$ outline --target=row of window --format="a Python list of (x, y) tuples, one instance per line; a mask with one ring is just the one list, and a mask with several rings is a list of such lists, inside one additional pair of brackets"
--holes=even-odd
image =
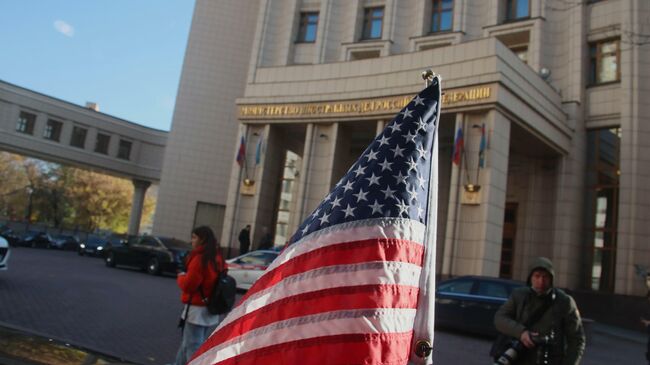
[[(432, 0), (431, 9), (430, 33), (434, 33), (451, 31), (453, 23), (453, 0)], [(384, 6), (378, 7), (369, 7), (364, 9), (364, 17), (363, 26), (361, 34), (361, 40), (368, 40), (381, 39), (382, 35), (384, 12)], [(299, 27), (296, 42), (315, 42), (317, 31), (319, 12), (301, 12)], [(530, 17), (530, 0), (507, 0), (505, 16), (504, 22), (508, 22), (525, 19)]]
[[(21, 111), (16, 124), (16, 131), (22, 133), (30, 135), (34, 135), (34, 131), (36, 123), (36, 115), (25, 111)], [(52, 119), (48, 119), (43, 133), (43, 138), (55, 142), (60, 142), (63, 122)], [(70, 146), (83, 149), (86, 147), (86, 142), (88, 129), (78, 126), (73, 126), (70, 138)], [(96, 137), (94, 152), (106, 155), (108, 155), (111, 136), (107, 134), (99, 132)], [(132, 147), (132, 142), (120, 138), (117, 156), (115, 157), (129, 161)]]
[[(590, 44), (590, 64), (588, 81), (590, 85), (595, 85), (620, 81), (620, 53), (619, 40), (608, 40)], [(432, 0), (431, 17), (431, 26), (430, 31), (433, 33), (451, 31), (453, 22), (453, 0)], [(384, 7), (369, 7), (364, 9), (364, 18), (361, 39), (366, 40), (381, 39), (384, 13)], [(300, 16), (300, 21), (297, 42), (315, 42), (317, 33), (319, 12), (303, 12)], [(505, 21), (513, 21), (530, 18), (530, 0), (507, 0), (506, 7)], [(523, 62), (527, 62), (528, 46), (518, 46), (511, 49)], [(598, 0), (590, 0), (591, 4)]]

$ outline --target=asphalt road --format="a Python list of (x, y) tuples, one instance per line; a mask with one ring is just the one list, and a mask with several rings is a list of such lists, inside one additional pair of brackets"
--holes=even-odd
[[(0, 323), (96, 350), (142, 364), (165, 364), (173, 361), (180, 339), (180, 332), (176, 327), (178, 317), (182, 309), (179, 299), (179, 292), (173, 276), (153, 277), (136, 269), (120, 268), (114, 269), (106, 267), (100, 258), (79, 257), (76, 253), (41, 249), (13, 248), (8, 271), (0, 272)], [(491, 364), (488, 354), (491, 343), (489, 339), (445, 331), (436, 331), (434, 347), (434, 359), (436, 364), (457, 364), (472, 365)], [(588, 340), (587, 350), (582, 363), (590, 365), (633, 364), (644, 364), (645, 345), (638, 341), (630, 341), (598, 332)]]

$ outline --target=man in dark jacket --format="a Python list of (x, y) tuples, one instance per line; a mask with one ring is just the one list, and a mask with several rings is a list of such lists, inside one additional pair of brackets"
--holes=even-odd
[(250, 247), (250, 231), (251, 227), (250, 225), (246, 225), (240, 232), (238, 238), (240, 245), (240, 250), (239, 254), (242, 255), (248, 252)]
[[(495, 326), (498, 331), (506, 335), (517, 339), (527, 348), (518, 357), (522, 359), (516, 364), (537, 364), (540, 357), (547, 356), (548, 364), (567, 365), (579, 364), (585, 348), (585, 336), (580, 316), (573, 298), (561, 290), (553, 287), (554, 271), (552, 263), (549, 259), (541, 257), (534, 260), (530, 268), (529, 275), (527, 281), (528, 286), (515, 289), (508, 300), (497, 312), (495, 316)], [(552, 336), (552, 340), (547, 345), (534, 343), (533, 338), (540, 336)], [(533, 323), (527, 323), (532, 316), (539, 318)]]

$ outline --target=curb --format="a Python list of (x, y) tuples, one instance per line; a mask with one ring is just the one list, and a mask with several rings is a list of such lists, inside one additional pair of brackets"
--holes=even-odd
[(43, 339), (49, 339), (61, 343), (61, 345), (66, 346), (69, 344), (73, 344), (71, 348), (76, 349), (92, 351), (101, 354), (118, 359), (122, 362), (127, 363), (133, 365), (142, 365), (139, 363), (131, 360), (118, 355), (112, 353), (103, 349), (98, 349), (76, 344), (76, 343), (67, 340), (59, 337), (52, 336), (42, 332), (18, 325), (6, 322), (0, 321), (0, 326), (4, 327), (8, 329), (17, 331), (25, 333), (26, 336), (35, 336), (39, 337)]

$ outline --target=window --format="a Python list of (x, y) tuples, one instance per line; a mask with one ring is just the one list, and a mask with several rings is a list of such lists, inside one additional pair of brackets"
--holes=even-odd
[(74, 147), (82, 148), (82, 150), (85, 146), (85, 142), (87, 133), (87, 129), (78, 126), (74, 126), (73, 129), (71, 137), (70, 145)]
[(110, 136), (102, 133), (98, 133), (97, 136), (94, 151), (98, 153), (104, 154), (108, 154), (108, 150), (110, 141)]
[(506, 21), (512, 21), (530, 17), (530, 0), (507, 0), (506, 15)]
[(130, 155), (132, 144), (132, 142), (120, 139), (119, 146), (117, 157), (121, 159), (129, 160), (130, 159)]
[(32, 135), (33, 133), (36, 119), (36, 115), (31, 113), (21, 111), (16, 125), (16, 131), (27, 134)]
[(590, 45), (590, 54), (589, 81), (590, 85), (594, 85), (611, 82), (616, 82), (620, 80), (620, 70), (618, 66), (620, 61), (620, 55), (619, 40), (609, 40)]
[(50, 119), (48, 119), (45, 128), (43, 135), (44, 138), (50, 140), (54, 141), (59, 142), (62, 128), (62, 122)]
[(587, 131), (587, 184), (585, 204), (585, 221), (587, 245), (589, 249), (590, 263), (587, 274), (587, 287), (593, 290), (612, 292), (614, 288), (616, 254), (620, 163), (620, 140), (621, 132), (620, 128), (612, 128)]
[(474, 284), (474, 282), (470, 280), (453, 280), (453, 281), (443, 284), (439, 286), (438, 291), (446, 293), (470, 294)]
[(509, 295), (506, 285), (500, 283), (483, 281), (484, 282), (479, 282), (478, 290), (477, 295), (492, 297), (502, 298), (507, 299)]
[(150, 237), (145, 237), (140, 241), (140, 245), (151, 247), (158, 247), (160, 246), (156, 240), (154, 238)]
[(264, 268), (272, 263), (278, 255), (278, 253), (262, 252), (253, 252), (248, 255), (240, 258), (235, 263), (246, 265), (262, 266)]
[(296, 42), (315, 42), (316, 39), (318, 20), (319, 15), (318, 12), (305, 12), (300, 14), (300, 22), (298, 36)]
[(431, 32), (438, 32), (449, 31), (452, 29), (453, 19), (453, 0), (433, 0), (432, 7), (432, 11)]
[(364, 15), (364, 22), (363, 26), (362, 39), (368, 40), (369, 39), (380, 39), (382, 35), (382, 27), (383, 23), (384, 7), (374, 7), (372, 8), (366, 8)]

